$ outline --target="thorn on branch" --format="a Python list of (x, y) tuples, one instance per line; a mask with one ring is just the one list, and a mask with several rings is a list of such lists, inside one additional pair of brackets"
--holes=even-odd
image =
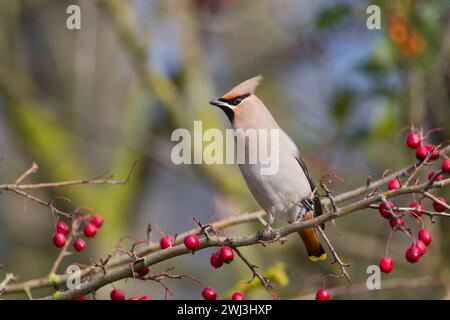
[(341, 181), (345, 181), (342, 178), (332, 173), (324, 176), (320, 179), (320, 184), (321, 188), (325, 191), (326, 194), (325, 197), (328, 198), (332, 207), (332, 213), (334, 214), (338, 212), (338, 208), (335, 200), (333, 196), (332, 195), (333, 192), (327, 187), (326, 183), (332, 183), (332, 179), (330, 178), (334, 178)]
[(107, 273), (107, 268), (106, 266), (109, 261), (112, 257), (112, 256), (110, 253), (107, 258), (104, 261), (103, 258), (100, 258), (100, 262), (98, 263), (92, 258), (89, 259), (94, 266), (94, 267), (98, 268), (102, 270), (104, 275), (108, 274)]

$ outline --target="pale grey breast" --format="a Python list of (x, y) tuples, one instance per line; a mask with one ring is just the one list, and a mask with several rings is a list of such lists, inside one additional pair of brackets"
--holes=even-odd
[[(280, 129), (279, 142), (279, 164), (278, 171), (272, 175), (261, 175), (261, 168), (262, 164), (258, 161), (256, 164), (240, 164), (240, 168), (243, 176), (250, 190), (263, 209), (275, 215), (277, 219), (289, 221), (294, 221), (297, 217), (300, 207), (296, 204), (309, 195), (311, 188), (307, 178), (302, 168), (296, 158), (298, 151), (296, 146), (287, 134)], [(248, 147), (245, 151), (248, 152)]]

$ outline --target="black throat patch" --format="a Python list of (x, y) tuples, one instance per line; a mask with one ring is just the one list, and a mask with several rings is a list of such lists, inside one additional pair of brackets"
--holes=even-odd
[[(224, 102), (230, 105), (235, 106), (239, 105), (243, 100), (251, 95), (251, 93), (249, 93), (239, 96), (238, 96), (232, 99), (228, 99), (220, 98), (219, 101)], [(233, 122), (235, 116), (234, 112), (231, 108), (223, 106), (219, 106), (224, 112), (231, 123), (232, 122)]]

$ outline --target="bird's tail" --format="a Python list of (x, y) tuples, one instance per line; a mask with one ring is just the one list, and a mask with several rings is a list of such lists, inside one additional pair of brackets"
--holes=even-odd
[[(318, 236), (317, 232), (314, 227), (310, 227), (302, 230), (298, 232), (305, 246), (310, 260), (316, 262), (314, 261), (325, 260), (327, 257), (327, 255), (321, 244), (320, 240)], [(304, 216), (303, 220), (308, 220), (313, 218), (313, 212), (309, 212)]]

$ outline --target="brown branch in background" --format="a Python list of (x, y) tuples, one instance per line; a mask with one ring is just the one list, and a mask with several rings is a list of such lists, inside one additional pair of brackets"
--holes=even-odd
[(54, 182), (41, 183), (29, 184), (0, 184), (0, 189), (6, 190), (15, 189), (21, 189), (19, 190), (28, 189), (33, 189), (54, 188), (70, 186), (77, 185), (89, 184), (94, 185), (102, 184), (119, 185), (124, 185), (128, 183), (134, 169), (138, 161), (136, 159), (133, 163), (127, 175), (124, 179), (120, 180), (116, 180), (109, 178), (99, 178), (85, 179), (73, 180)]
[(51, 212), (54, 213), (67, 217), (71, 217), (71, 214), (58, 209), (58, 208), (54, 207), (51, 201), (45, 201), (30, 194), (24, 191), (12, 188), (13, 189), (6, 187), (2, 190), (9, 191), (10, 191), (19, 195), (25, 198), (25, 201), (30, 200), (43, 206), (50, 208)]
[(14, 184), (0, 184), (0, 190), (12, 192), (24, 197), (26, 200), (30, 200), (43, 206), (50, 208), (52, 213), (67, 217), (71, 217), (74, 213), (78, 213), (79, 209), (75, 209), (73, 213), (63, 211), (57, 208), (53, 204), (54, 200), (45, 201), (23, 190), (32, 189), (38, 189), (54, 187), (60, 187), (77, 185), (88, 184), (96, 185), (100, 184), (123, 185), (128, 183), (132, 173), (138, 161), (134, 161), (125, 179), (121, 180), (116, 180), (100, 178), (86, 179), (75, 180), (47, 183), (25, 184), (19, 184), (26, 178), (33, 173), (36, 173), (39, 168), (37, 164), (33, 162), (32, 166), (19, 177)]

